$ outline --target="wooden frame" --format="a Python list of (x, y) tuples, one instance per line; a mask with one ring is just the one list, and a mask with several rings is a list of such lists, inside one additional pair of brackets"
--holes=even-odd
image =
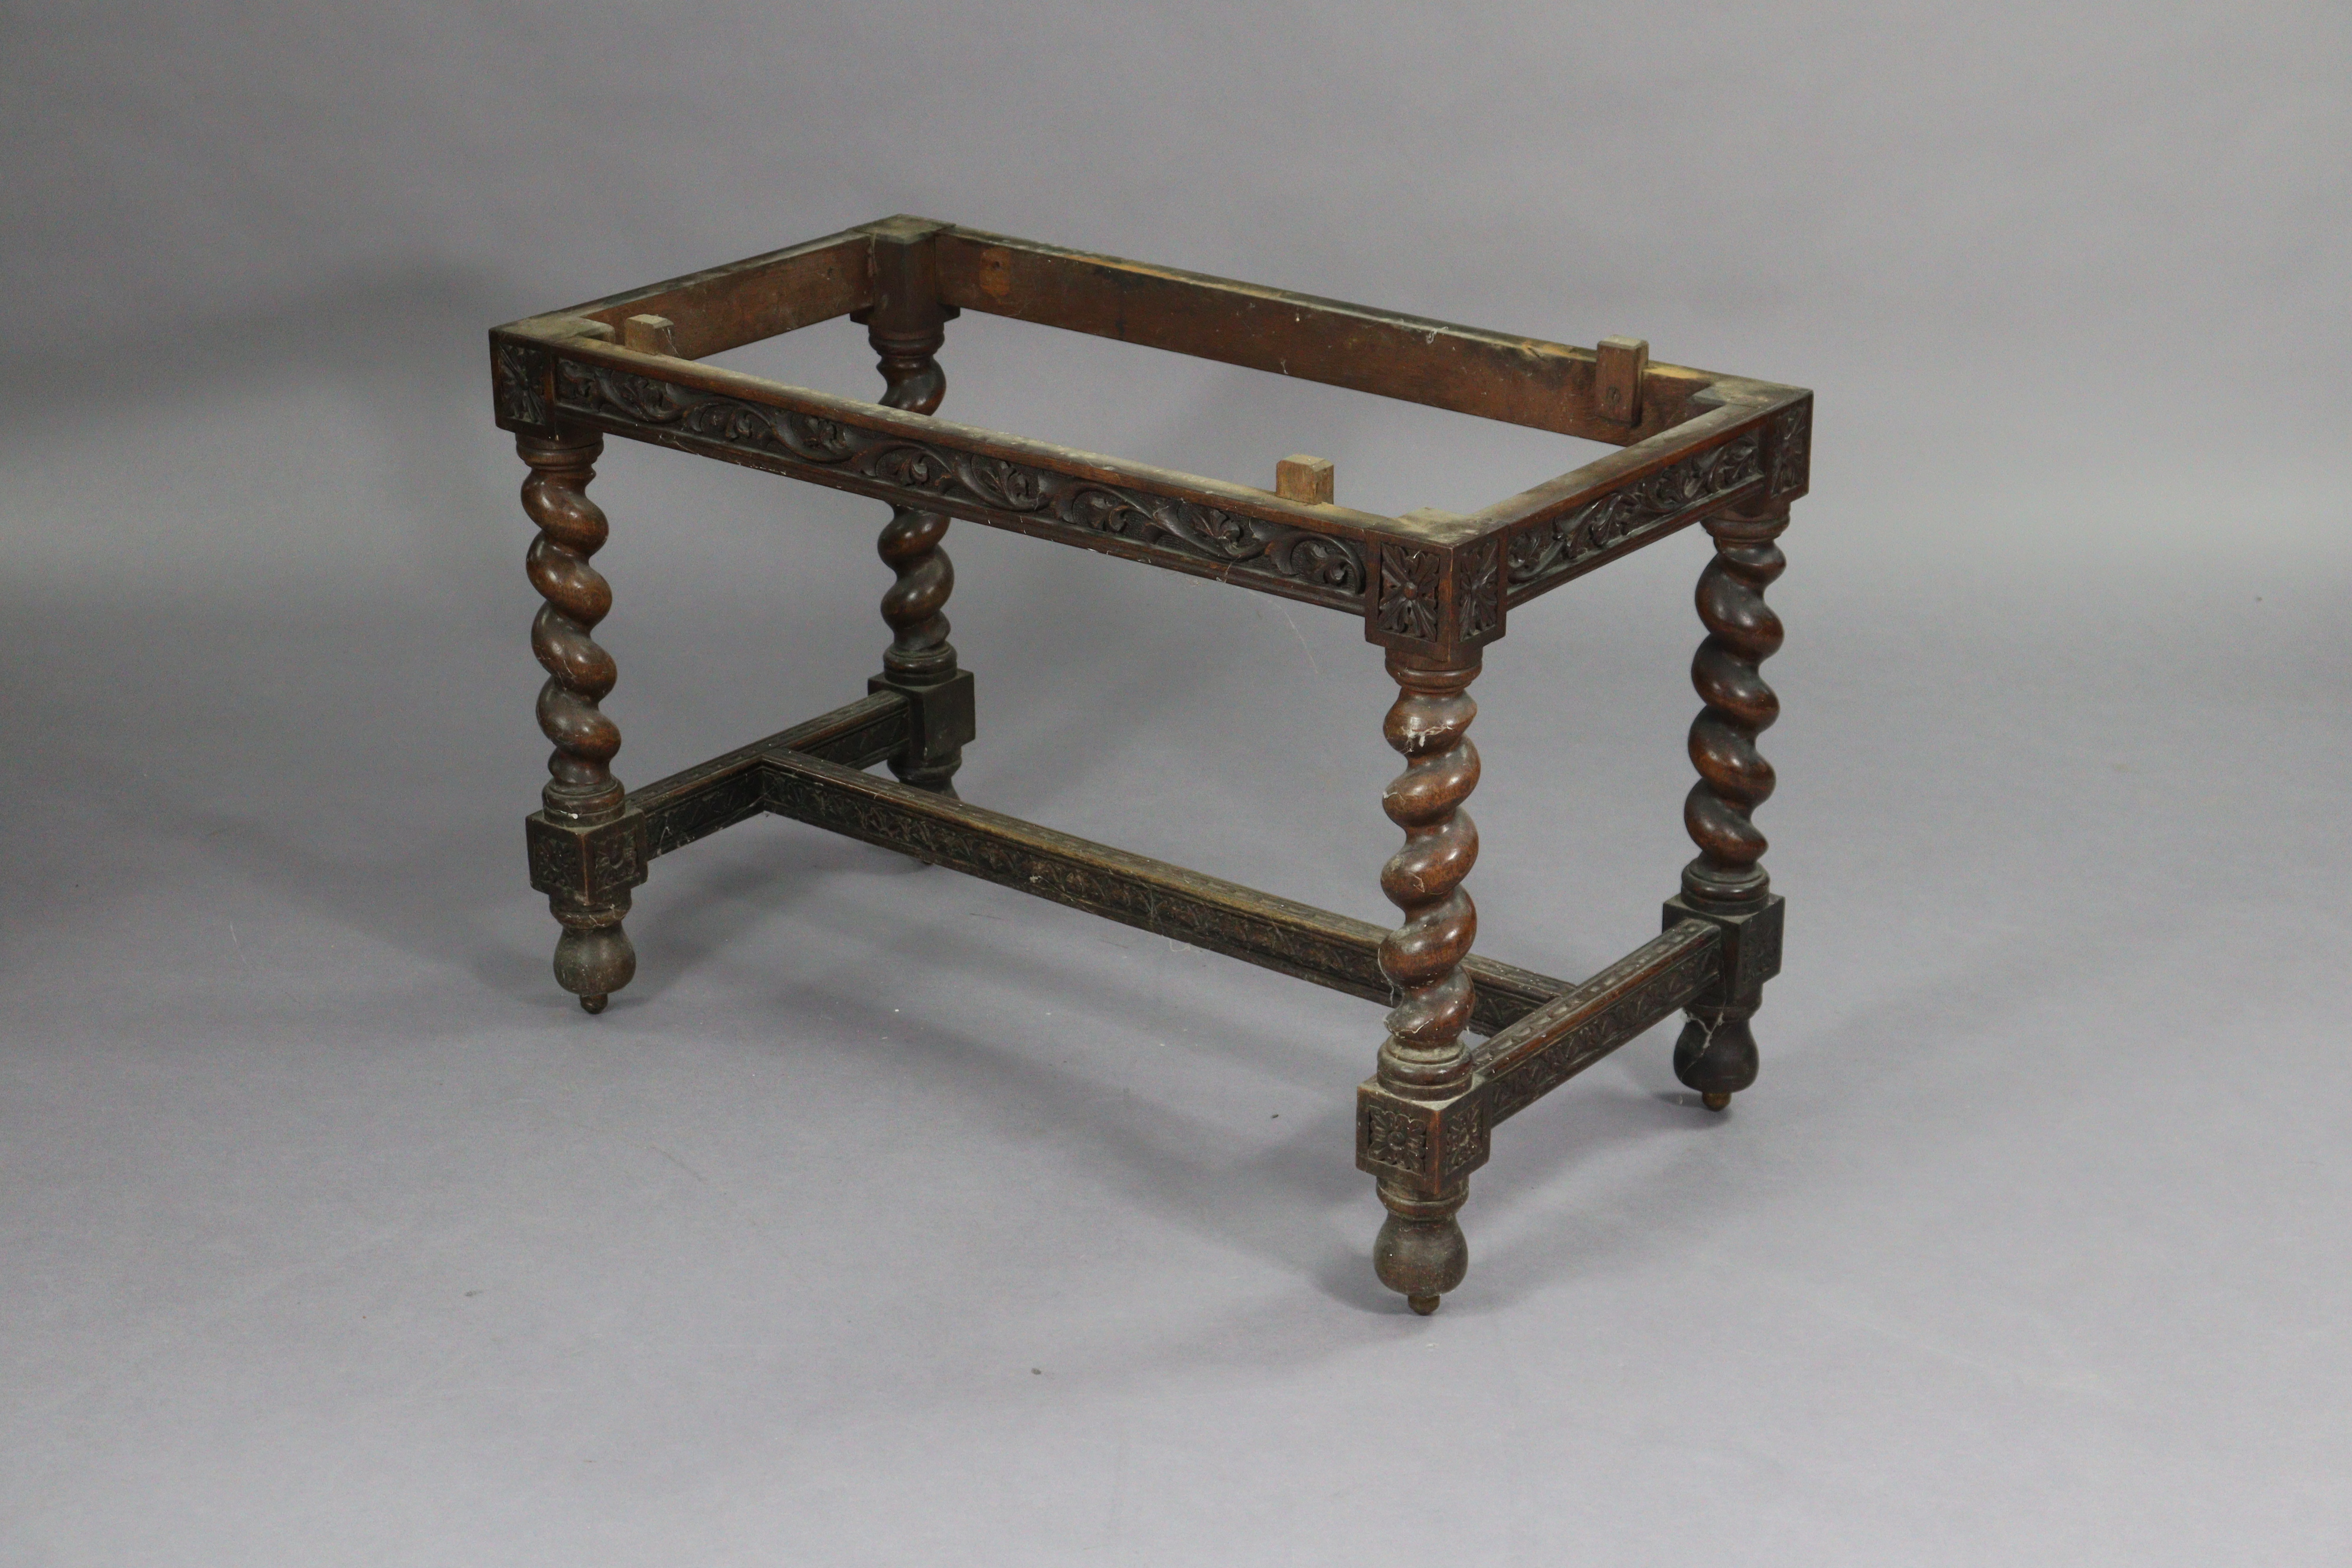
[[(1679, 1008), (1688, 1014), (1675, 1067), (1716, 1110), (1757, 1074), (1750, 1019), (1780, 961), (1782, 900), (1770, 891), (1751, 814), (1773, 785), (1754, 740), (1778, 712), (1758, 668), (1781, 639), (1762, 592), (1783, 566), (1776, 540), (1807, 483), (1812, 397), (1805, 390), (1650, 362), (1641, 341), (1612, 337), (1592, 351), (1443, 323), (902, 216), (492, 331), (496, 416), (530, 467), (523, 504), (540, 530), (527, 564), (544, 603), (533, 627), (551, 777), (528, 826), (531, 877), (561, 922), (555, 973), (592, 1014), (635, 973), (623, 918), (651, 859), (761, 811), (784, 815), (1391, 1006), (1374, 1076), (1358, 1089), (1357, 1156), (1390, 1212), (1373, 1250), (1379, 1276), (1424, 1313), (1464, 1277), (1467, 1250), (1456, 1216), (1497, 1123)], [(940, 541), (957, 517), (1360, 616), (1400, 690), (1384, 731), (1408, 763), (1383, 799), (1406, 838), (1381, 876), (1404, 922), (1391, 931), (1019, 821), (959, 800), (951, 779), (975, 729), (972, 682), (946, 636), (952, 574)], [(1462, 884), (1476, 856), (1476, 832), (1461, 808), (1478, 779), (1468, 688), (1510, 614), (1552, 588), (1696, 522), (1716, 544), (1701, 581), (1688, 828), (1698, 847), (1655, 940), (1576, 986), (1471, 955), (1476, 916)], [(610, 607), (610, 587), (589, 563), (609, 526), (585, 490), (606, 434), (657, 444), (883, 500), (894, 509), (878, 547), (897, 576), (881, 606), (895, 637), (863, 700), (632, 793), (610, 773), (620, 735), (599, 707), (614, 670), (591, 633)], [(1286, 458), (1270, 492), (938, 420), (945, 323), (976, 310), (1612, 444), (1617, 451), (1467, 516), (1425, 510), (1391, 518), (1334, 504), (1329, 464)], [(866, 325), (887, 389), (877, 404), (828, 395), (697, 362), (729, 349), (843, 315)]]

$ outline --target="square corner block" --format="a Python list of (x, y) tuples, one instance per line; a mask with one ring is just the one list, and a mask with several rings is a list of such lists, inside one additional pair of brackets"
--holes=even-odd
[(1467, 521), (1424, 509), (1400, 520), (1426, 527), (1433, 536), (1424, 542), (1385, 540), (1378, 543), (1369, 575), (1366, 603), (1368, 641), (1403, 651), (1459, 657), (1503, 636), (1505, 614), (1505, 543), (1500, 534), (1446, 540), (1433, 535), (1457, 531)]
[(531, 814), (526, 820), (530, 884), (536, 890), (593, 905), (601, 904), (646, 880), (646, 826), (644, 813), (631, 809), (614, 821), (586, 826), (552, 821), (544, 812)]
[(885, 675), (869, 678), (869, 694), (888, 690), (904, 697), (908, 704), (909, 752), (919, 757), (935, 757), (973, 742), (976, 737), (974, 680), (971, 671), (959, 671), (944, 681), (930, 685), (902, 684)]
[(1460, 1094), (1441, 1100), (1423, 1100), (1400, 1096), (1373, 1079), (1360, 1084), (1357, 1101), (1357, 1165), (1366, 1173), (1406, 1183), (1431, 1193), (1454, 1185), (1489, 1158), (1491, 1121), (1486, 1110), (1486, 1081), (1481, 1077)]
[(1780, 972), (1785, 898), (1770, 894), (1762, 905), (1749, 912), (1727, 914), (1695, 906), (1678, 895), (1664, 901), (1662, 929), (1669, 929), (1685, 920), (1697, 919), (1717, 926), (1725, 934), (1720, 984), (1725, 999), (1751, 996)]

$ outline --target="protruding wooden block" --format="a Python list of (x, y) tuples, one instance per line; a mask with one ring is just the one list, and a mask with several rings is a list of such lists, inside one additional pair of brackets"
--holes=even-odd
[(1283, 499), (1297, 502), (1328, 504), (1333, 503), (1335, 491), (1335, 467), (1331, 461), (1302, 454), (1294, 454), (1280, 460), (1277, 465), (1276, 493)]
[(638, 352), (676, 357), (677, 353), (674, 322), (667, 318), (647, 313), (628, 317), (624, 323), (624, 347)]
[(1647, 366), (1649, 346), (1645, 340), (1619, 336), (1602, 339), (1599, 344), (1596, 385), (1598, 410), (1601, 417), (1617, 424), (1634, 425), (1641, 419), (1643, 374)]

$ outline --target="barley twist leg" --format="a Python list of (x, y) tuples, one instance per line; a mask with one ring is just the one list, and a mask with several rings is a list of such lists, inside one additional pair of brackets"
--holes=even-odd
[[(881, 600), (880, 614), (894, 635), (878, 683), (920, 697), (952, 684), (959, 669), (957, 651), (949, 640), (950, 623), (943, 611), (955, 585), (952, 563), (941, 546), (950, 519), (940, 512), (894, 506), (892, 518), (878, 535), (877, 552), (897, 577)], [(887, 405), (927, 414), (934, 411), (943, 397), (945, 380), (935, 356), (945, 337), (939, 329), (897, 334), (877, 326), (869, 331), (887, 388), (881, 401)], [(906, 783), (950, 796), (957, 795), (951, 779), (961, 763), (961, 746), (948, 731), (924, 737), (925, 743), (888, 759), (893, 773)]]
[[(1460, 1093), (1471, 1081), (1471, 1061), (1461, 1036), (1473, 1013), (1473, 984), (1463, 966), (1476, 932), (1475, 907), (1461, 885), (1476, 860), (1476, 827), (1461, 807), (1476, 785), (1480, 761), (1465, 732), (1477, 710), (1467, 691), (1479, 666), (1433, 668), (1392, 651), (1387, 667), (1401, 690), (1384, 722), (1385, 738), (1407, 761), (1406, 768), (1383, 792), (1383, 807), (1407, 837), (1381, 871), (1382, 891), (1405, 917), (1379, 948), (1380, 967), (1398, 990), (1375, 1074), (1381, 1086), (1410, 1100), (1438, 1100)], [(1466, 1197), (1467, 1175), (1429, 1188), (1383, 1177), (1377, 1190), (1389, 1213), (1374, 1246), (1374, 1265), (1381, 1281), (1405, 1296), (1414, 1312), (1430, 1314), (1466, 1272), (1467, 1247), (1456, 1216)]]
[[(1758, 667), (1782, 646), (1782, 625), (1764, 598), (1764, 591), (1783, 571), (1786, 561), (1775, 542), (1789, 523), (1785, 505), (1774, 512), (1728, 512), (1706, 521), (1717, 552), (1698, 580), (1696, 606), (1707, 633), (1693, 661), (1692, 682), (1704, 705), (1689, 731), (1689, 755), (1700, 777), (1685, 800), (1685, 825), (1700, 852), (1683, 871), (1684, 898), (1696, 909), (1735, 915), (1762, 908), (1770, 888), (1761, 859), (1768, 846), (1751, 815), (1774, 791), (1775, 772), (1756, 748), (1757, 736), (1777, 720), (1780, 701)], [(1724, 995), (1690, 1007), (1674, 1058), (1677, 1077), (1718, 1111), (1758, 1077), (1758, 1050), (1749, 1022), (1761, 1001), (1759, 993)]]
[[(540, 726), (553, 746), (541, 800), (550, 819), (583, 827), (617, 819), (624, 810), (625, 791), (609, 766), (622, 742), (617, 727), (598, 705), (616, 683), (615, 663), (590, 635), (612, 606), (610, 586), (588, 562), (608, 538), (608, 520), (585, 492), (603, 446), (601, 436), (551, 439), (519, 437), (518, 453), (530, 468), (520, 493), (524, 510), (540, 530), (525, 558), (529, 579), (545, 602), (532, 623), (532, 650), (549, 676), (536, 705)], [(563, 929), (552, 960), (556, 979), (593, 1015), (635, 975), (635, 954), (622, 924), (631, 900), (625, 889), (591, 902), (574, 894), (551, 894), (551, 910)]]

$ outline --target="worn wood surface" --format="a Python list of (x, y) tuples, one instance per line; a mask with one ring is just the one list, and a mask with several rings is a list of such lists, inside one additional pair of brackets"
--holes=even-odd
[(642, 314), (662, 316), (674, 322), (677, 354), (696, 360), (846, 314), (871, 303), (870, 235), (862, 227), (551, 313), (553, 318), (587, 318), (620, 331), (627, 317)]
[(944, 298), (961, 307), (1616, 445), (1656, 434), (1682, 417), (1687, 399), (1716, 379), (1706, 372), (1668, 365), (1651, 366), (1644, 381), (1649, 417), (1632, 425), (1602, 416), (1597, 398), (1595, 350), (1469, 327), (1144, 263), (966, 229), (942, 234), (940, 276)]

